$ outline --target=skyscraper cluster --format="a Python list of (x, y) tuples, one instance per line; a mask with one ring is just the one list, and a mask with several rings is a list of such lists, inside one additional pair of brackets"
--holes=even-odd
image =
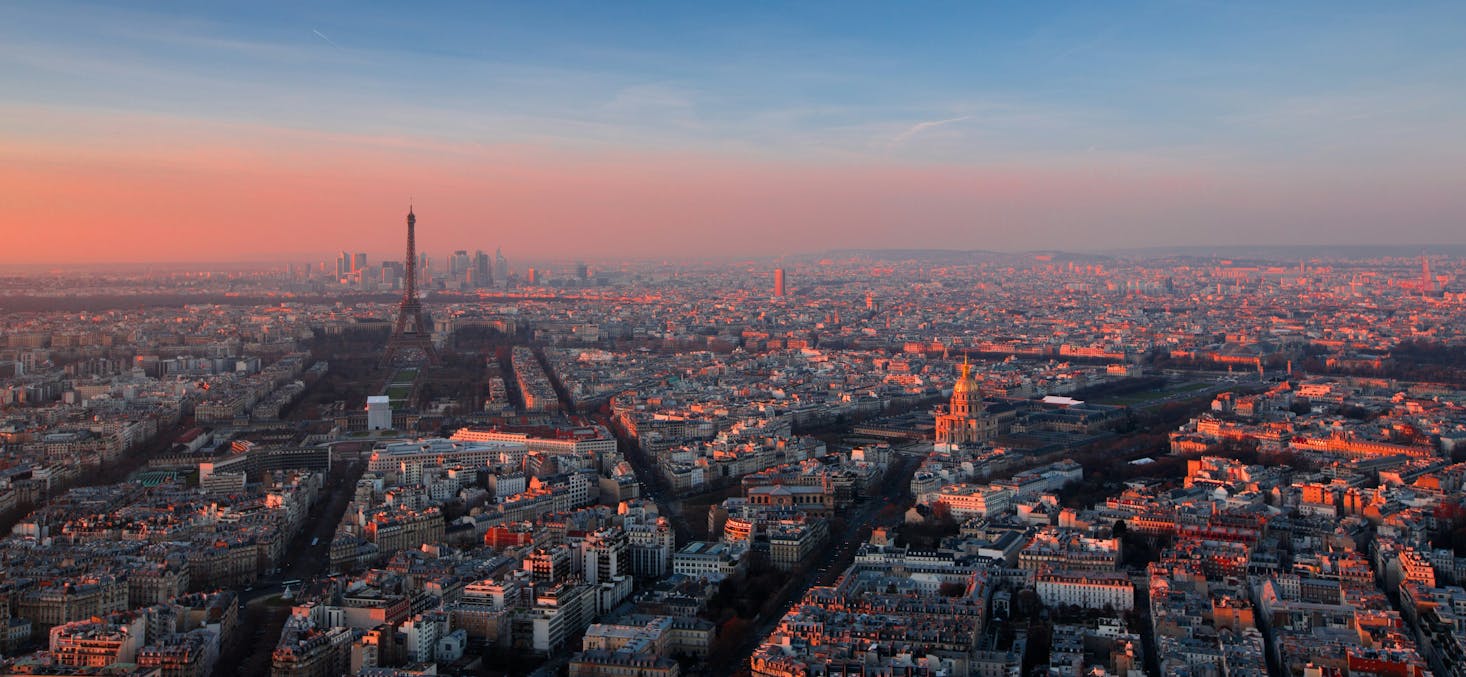
[(367, 254), (359, 252), (355, 253), (343, 251), (337, 256), (336, 269), (336, 275), (338, 279), (344, 279), (353, 276), (359, 276), (367, 267)]
[[(509, 282), (508, 263), (501, 250), (491, 255), (485, 251), (460, 249), (448, 256), (445, 269), (441, 260), (436, 268), (427, 253), (418, 252), (415, 257), (416, 285), (421, 288), (443, 288), (454, 290), (486, 289)], [(333, 277), (330, 263), (321, 263), (320, 274), (343, 285), (363, 289), (399, 290), (405, 286), (404, 276), (408, 267), (404, 262), (392, 260), (369, 266), (367, 254), (342, 250), (335, 259)], [(312, 267), (308, 265), (302, 268), (308, 277)], [(298, 277), (292, 265), (291, 278)]]
[(467, 250), (456, 250), (449, 260), (448, 282), (451, 287), (454, 283), (471, 288), (486, 288), (492, 286), (494, 275), (494, 266), (488, 254), (482, 251), (476, 251), (470, 256)]

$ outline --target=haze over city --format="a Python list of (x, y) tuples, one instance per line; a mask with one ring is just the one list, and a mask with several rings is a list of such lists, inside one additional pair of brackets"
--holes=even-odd
[(0, 677), (1466, 677), (1466, 112), (1466, 4), (1169, 0), (1073, 3), (675, 2), (55, 2), (0, 5)]
[(502, 247), (520, 257), (778, 256), (842, 246), (1019, 250), (1239, 244), (1461, 244), (1466, 201), (1459, 169), (1466, 158), (1466, 7), (1457, 2), (1373, 3), (1176, 2), (1029, 4), (753, 3), (310, 4), (90, 3), (65, 1), (0, 6), (0, 196), (7, 242), (0, 263), (303, 259), (349, 247), (380, 258), (400, 251), (400, 217), (411, 199), (423, 220), (423, 250)]

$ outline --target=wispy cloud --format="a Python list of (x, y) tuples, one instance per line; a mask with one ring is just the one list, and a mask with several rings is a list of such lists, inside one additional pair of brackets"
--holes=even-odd
[(930, 130), (936, 128), (972, 119), (971, 114), (957, 117), (939, 120), (927, 121), (920, 122), (913, 125), (891, 139), (891, 145), (898, 145), (906, 142), (917, 135)]

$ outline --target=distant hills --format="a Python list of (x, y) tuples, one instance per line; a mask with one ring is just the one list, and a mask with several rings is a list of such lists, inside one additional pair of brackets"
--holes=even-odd
[(926, 265), (969, 265), (979, 263), (1002, 263), (1016, 265), (1073, 261), (1102, 263), (1114, 259), (1109, 255), (1051, 251), (1005, 252), (985, 250), (906, 249), (838, 249), (805, 256), (806, 260), (830, 259), (835, 260), (858, 260), (887, 263), (914, 262)]
[(1365, 259), (1387, 257), (1417, 257), (1423, 254), (1434, 256), (1466, 256), (1466, 245), (1365, 245), (1311, 244), (1307, 245), (1246, 245), (1150, 247), (1107, 250), (1102, 253), (1118, 257), (1135, 258), (1194, 257), (1274, 260), (1295, 262), (1301, 259)]
[(899, 262), (914, 261), (935, 264), (968, 264), (994, 260), (1008, 255), (998, 252), (983, 250), (910, 249), (838, 249), (806, 255), (806, 259), (863, 260), (875, 262)]
[(1234, 245), (1125, 248), (1092, 252), (1072, 252), (1053, 250), (1006, 252), (987, 250), (920, 249), (836, 249), (795, 257), (804, 260), (856, 260), (886, 263), (913, 262), (925, 265), (969, 265), (981, 263), (1028, 265), (1035, 263), (1068, 263), (1101, 264), (1119, 259), (1185, 258), (1291, 262), (1316, 259), (1335, 260), (1354, 260), (1387, 257), (1412, 258), (1420, 255), (1466, 257), (1466, 245)]

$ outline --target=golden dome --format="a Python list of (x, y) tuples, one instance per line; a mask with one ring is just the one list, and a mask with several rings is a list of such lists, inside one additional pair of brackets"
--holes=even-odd
[(976, 390), (976, 384), (971, 375), (970, 364), (965, 361), (961, 366), (961, 372), (959, 377), (953, 387), (953, 395), (966, 394)]

